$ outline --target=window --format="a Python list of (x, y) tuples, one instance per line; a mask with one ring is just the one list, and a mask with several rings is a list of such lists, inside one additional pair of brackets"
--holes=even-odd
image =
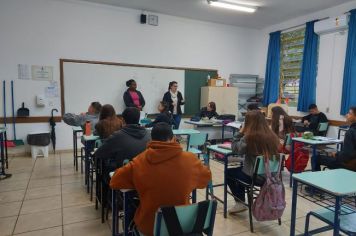
[(283, 100), (288, 99), (289, 101), (289, 106), (297, 106), (299, 90), (299, 82), (302, 64), (303, 56), (304, 45), (305, 27), (292, 31), (286, 32), (281, 34), (281, 54), (280, 77), (280, 95)]

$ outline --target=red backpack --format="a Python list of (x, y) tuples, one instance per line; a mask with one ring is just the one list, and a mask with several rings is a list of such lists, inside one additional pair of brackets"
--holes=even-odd
[[(304, 144), (299, 142), (294, 142), (294, 167), (293, 172), (295, 173), (299, 173), (305, 170), (309, 160), (309, 151), (304, 149)], [(285, 166), (290, 172), (291, 170), (291, 153), (288, 158), (285, 162)], [(296, 137), (296, 135), (292, 133), (291, 135), (290, 133), (290, 138)], [(299, 134), (298, 137), (300, 136)]]

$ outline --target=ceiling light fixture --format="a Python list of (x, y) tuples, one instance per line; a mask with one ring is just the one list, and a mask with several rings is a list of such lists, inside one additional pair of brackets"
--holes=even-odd
[(253, 7), (253, 6), (234, 3), (230, 3), (232, 2), (227, 0), (226, 1), (222, 0), (207, 0), (208, 4), (212, 6), (217, 7), (234, 10), (246, 12), (250, 13), (254, 13), (257, 9), (257, 7)]

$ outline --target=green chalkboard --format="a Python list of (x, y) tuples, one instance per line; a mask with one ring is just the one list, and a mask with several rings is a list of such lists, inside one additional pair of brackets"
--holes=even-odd
[(207, 76), (213, 77), (217, 76), (217, 71), (215, 70), (207, 71), (209, 70), (185, 70), (185, 100), (184, 115), (188, 115), (189, 116), (197, 114), (200, 110), (201, 87), (206, 86), (207, 86)]

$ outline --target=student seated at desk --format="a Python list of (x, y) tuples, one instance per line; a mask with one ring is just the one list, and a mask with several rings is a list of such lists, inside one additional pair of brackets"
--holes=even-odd
[(139, 126), (140, 112), (137, 108), (131, 108), (125, 109), (122, 115), (126, 125), (120, 130), (116, 132), (104, 141), (103, 145), (96, 150), (95, 155), (96, 157), (104, 160), (104, 164), (108, 169), (108, 171), (112, 171), (117, 168), (122, 166), (124, 160), (130, 160), (137, 155), (145, 150), (147, 144), (150, 140), (150, 136), (148, 131), (143, 127)]
[(218, 113), (216, 111), (216, 106), (215, 102), (209, 102), (207, 106), (202, 108), (200, 112), (200, 118), (202, 118), (206, 117), (210, 119), (214, 117), (218, 117)]
[(345, 134), (344, 143), (341, 151), (336, 153), (332, 153), (331, 156), (319, 155), (317, 157), (317, 163), (316, 170), (321, 170), (321, 165), (326, 166), (331, 169), (344, 168), (351, 169), (356, 171), (356, 107), (351, 107), (346, 117), (347, 122), (351, 124), (349, 130)]
[(278, 151), (279, 139), (277, 135), (270, 129), (264, 116), (260, 111), (251, 111), (246, 113), (245, 121), (245, 125), (237, 134), (234, 138), (232, 145), (232, 149), (234, 153), (245, 156), (243, 167), (229, 168), (227, 172), (227, 183), (235, 198), (236, 203), (234, 207), (228, 210), (230, 214), (238, 213), (247, 209), (241, 202), (245, 202), (245, 187), (233, 180), (238, 179), (243, 181), (246, 183), (251, 183), (255, 165), (256, 157), (262, 155), (266, 158), (270, 158), (274, 155), (279, 156)]
[(318, 131), (319, 123), (329, 122), (325, 114), (319, 111), (317, 105), (315, 104), (311, 104), (309, 107), (309, 115), (305, 116), (302, 118), (302, 122), (306, 127), (307, 129), (305, 130), (309, 130), (315, 134), (313, 135), (320, 135)]
[(283, 145), (285, 141), (286, 135), (290, 133), (294, 133), (295, 131), (292, 118), (287, 114), (283, 108), (279, 106), (275, 106), (274, 108), (273, 106), (272, 110), (271, 128), (274, 133), (278, 136), (280, 140), (280, 144)]
[(64, 114), (63, 119), (63, 121), (67, 124), (71, 126), (84, 126), (84, 125), (86, 121), (90, 121), (91, 123), (91, 128), (93, 131), (99, 119), (99, 116), (102, 106), (99, 102), (92, 102), (89, 107), (87, 112), (86, 113), (82, 113), (78, 115), (72, 113), (68, 113)]
[(247, 105), (247, 112), (251, 111), (255, 111), (255, 110), (259, 111), (262, 109), (259, 108), (257, 103), (251, 103)]
[(113, 106), (109, 104), (107, 104), (102, 107), (99, 118), (99, 122), (97, 123), (95, 127), (96, 133), (101, 139), (105, 139), (107, 138), (116, 131), (119, 130), (123, 127), (123, 121), (117, 117), (115, 110)]
[(158, 107), (159, 112), (160, 112), (157, 116), (154, 121), (146, 125), (145, 127), (152, 127), (156, 124), (162, 122), (166, 123), (170, 125), (173, 125), (174, 123), (173, 117), (169, 110), (169, 106), (167, 102), (161, 101)]
[(140, 204), (135, 214), (134, 221), (139, 231), (147, 236), (152, 236), (154, 227), (155, 213), (161, 206), (189, 205), (189, 196), (194, 189), (201, 188), (205, 188), (211, 179), (211, 172), (194, 154), (183, 151), (179, 143), (176, 142), (171, 127), (165, 123), (158, 123), (153, 128), (151, 133), (152, 141), (147, 145), (147, 149), (122, 168), (116, 170), (110, 182), (110, 187), (114, 189), (135, 189), (138, 193), (140, 200)]

